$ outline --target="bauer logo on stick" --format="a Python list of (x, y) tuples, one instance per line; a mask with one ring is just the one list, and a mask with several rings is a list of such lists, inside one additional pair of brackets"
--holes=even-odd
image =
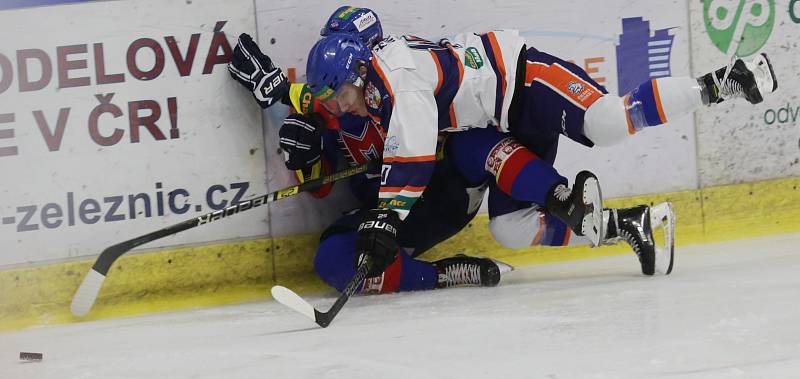
[(20, 360), (31, 361), (41, 361), (43, 358), (43, 354), (41, 353), (24, 352), (20, 352), (19, 358)]

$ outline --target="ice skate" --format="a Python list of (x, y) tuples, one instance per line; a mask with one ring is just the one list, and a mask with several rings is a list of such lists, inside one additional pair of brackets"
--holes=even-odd
[(573, 232), (590, 240), (592, 246), (598, 246), (605, 233), (605, 226), (603, 219), (602, 196), (598, 180), (595, 175), (587, 171), (581, 171), (576, 177), (575, 182), (571, 191), (566, 185), (560, 184), (554, 187), (546, 201), (546, 207), (549, 212), (568, 225)]
[[(766, 54), (761, 53), (749, 60), (737, 59), (731, 66), (721, 68), (712, 73), (702, 76), (699, 80), (704, 90), (703, 95), (709, 104), (721, 102), (726, 99), (742, 97), (753, 104), (761, 103), (765, 94), (773, 93), (779, 87), (771, 64)], [(729, 71), (727, 77), (725, 77), (726, 71)]]
[(480, 286), (489, 287), (496, 286), (499, 282), (502, 274), (512, 271), (513, 267), (502, 262), (487, 258), (481, 257), (471, 257), (462, 254), (433, 262), (438, 272), (438, 281), (437, 288), (445, 288), (461, 286)]
[[(666, 275), (670, 274), (673, 266), (674, 252), (674, 214), (670, 203), (666, 202), (657, 205), (651, 208), (645, 205), (641, 205), (630, 208), (610, 209), (604, 211), (608, 230), (604, 244), (614, 244), (622, 240), (626, 241), (638, 256), (641, 266), (642, 273), (646, 275), (652, 275), (657, 272)], [(653, 232), (654, 227), (663, 231), (663, 240), (662, 244), (657, 244)]]

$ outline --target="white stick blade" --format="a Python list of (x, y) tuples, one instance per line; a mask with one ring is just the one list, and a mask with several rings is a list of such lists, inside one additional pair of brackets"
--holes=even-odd
[(285, 287), (276, 285), (271, 288), (271, 293), (274, 299), (286, 306), (298, 312), (303, 314), (312, 320), (316, 322), (315, 311), (312, 305), (311, 305), (294, 292)]
[(73, 298), (71, 305), (71, 311), (74, 316), (83, 316), (87, 314), (93, 305), (98, 295), (100, 289), (106, 277), (93, 269), (91, 269), (86, 275), (83, 281), (77, 290)]

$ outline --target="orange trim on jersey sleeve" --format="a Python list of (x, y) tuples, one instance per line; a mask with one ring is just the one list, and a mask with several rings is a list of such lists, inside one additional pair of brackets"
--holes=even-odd
[(438, 94), (439, 91), (443, 83), (443, 71), (440, 60), (439, 59), (437, 55), (431, 50), (429, 50), (429, 54), (430, 53), (437, 68), (438, 80), (436, 87), (434, 91), (434, 95)]
[[(459, 76), (458, 81), (458, 87), (460, 88), (463, 81), (464, 71), (464, 67), (462, 62), (459, 56), (455, 50), (451, 45), (447, 45), (452, 54), (455, 58), (457, 62)], [(454, 129), (458, 127), (457, 119), (455, 110), (454, 103), (451, 103), (449, 109), (450, 127)]]
[(487, 36), (491, 45), (501, 78), (502, 79), (501, 84), (502, 93), (505, 94), (507, 86), (506, 77), (506, 71), (504, 62), (501, 50), (498, 43), (494, 32), (488, 32)]
[(435, 155), (424, 155), (426, 156), (405, 157), (401, 157), (397, 156), (393, 157), (387, 157), (383, 159), (383, 163), (392, 163), (396, 162), (400, 163), (419, 162), (424, 162), (433, 161), (436, 159)]
[(666, 123), (667, 121), (663, 108), (658, 87), (657, 80), (651, 80), (653, 91), (654, 97), (656, 104), (656, 106), (660, 120), (662, 124)]
[(389, 93), (393, 106), (395, 101), (392, 88), (389, 82), (384, 73), (377, 62), (378, 58), (373, 52), (373, 58), (371, 62), (372, 66), (377, 74), (381, 79), (386, 89)]

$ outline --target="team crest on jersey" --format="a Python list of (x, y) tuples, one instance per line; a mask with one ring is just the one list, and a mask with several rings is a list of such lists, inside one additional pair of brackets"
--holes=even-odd
[(367, 105), (371, 108), (376, 110), (380, 107), (381, 101), (381, 95), (379, 90), (370, 82), (365, 86), (365, 98)]
[(468, 47), (465, 52), (465, 65), (476, 70), (481, 68), (484, 64), (483, 59), (477, 49), (473, 47)]
[(581, 93), (584, 89), (584, 85), (580, 83), (573, 81), (572, 81), (567, 84), (567, 89), (575, 95), (577, 95)]
[(384, 144), (383, 143), (384, 137), (379, 125), (369, 120), (359, 123), (355, 123), (343, 124), (340, 130), (340, 146), (353, 164), (362, 164), (371, 160), (380, 159)]

